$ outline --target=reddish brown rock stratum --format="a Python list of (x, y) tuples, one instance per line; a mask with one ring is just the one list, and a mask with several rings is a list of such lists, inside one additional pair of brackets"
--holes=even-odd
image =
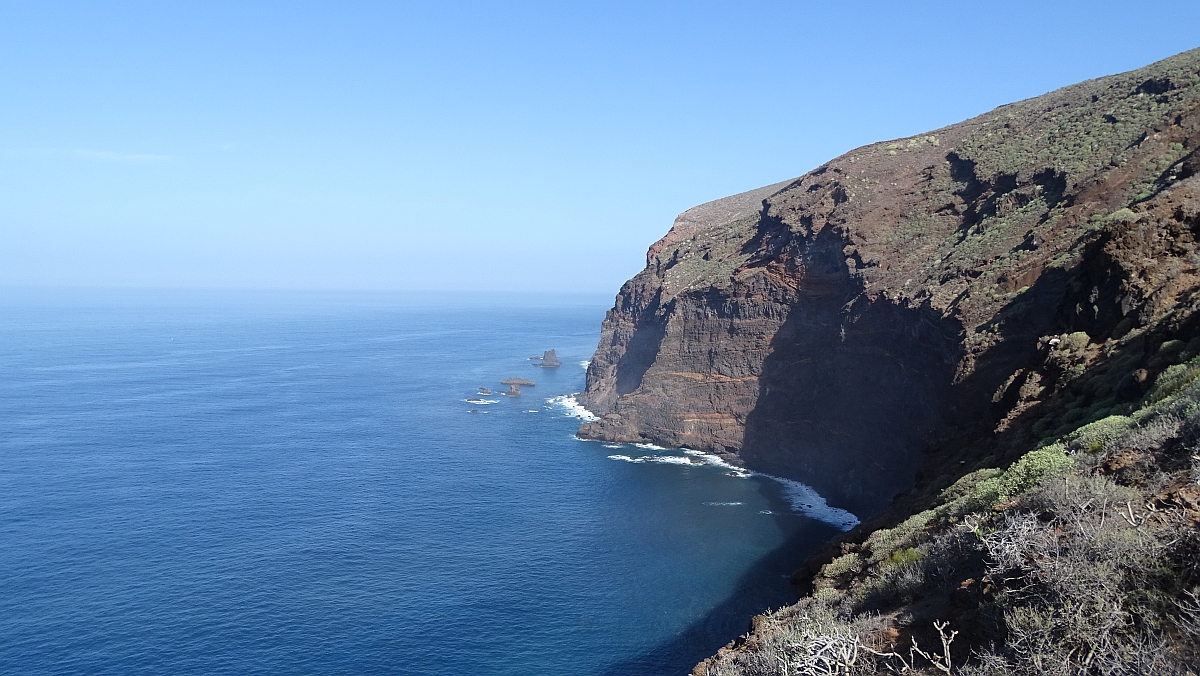
[[(1081, 83), (919, 136), (858, 148), (797, 179), (691, 208), (648, 253), (647, 268), (624, 285), (606, 318), (581, 400), (602, 419), (582, 426), (580, 436), (602, 440), (650, 442), (715, 452), (754, 469), (805, 481), (837, 505), (867, 517), (932, 472), (967, 453), (1001, 452), (1005, 439), (1043, 437), (1064, 424), (1064, 410), (1084, 417), (1141, 395), (1146, 366), (1124, 340), (1161, 325), (1153, 340), (1187, 337), (1197, 284), (1197, 216), (1200, 212), (1200, 50), (1193, 50), (1139, 70)], [(1059, 363), (1050, 338), (1079, 331), (1088, 334), (1085, 362)], [(1076, 377), (1085, 369), (1112, 372), (1084, 393)]]

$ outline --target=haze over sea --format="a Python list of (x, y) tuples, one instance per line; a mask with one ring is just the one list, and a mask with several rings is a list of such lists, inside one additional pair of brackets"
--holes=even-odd
[[(384, 295), (182, 292), (7, 292), (0, 304), (0, 674), (679, 674), (741, 632), (752, 614), (793, 600), (786, 577), (805, 555), (838, 529), (794, 510), (795, 487), (678, 452), (576, 441), (579, 420), (553, 398), (579, 391), (609, 299), (411, 298)], [(483, 397), (495, 403), (468, 403), (478, 389), (514, 375), (535, 380), (519, 397)], [(531, 368), (528, 357), (553, 347), (564, 363), (560, 369)]]

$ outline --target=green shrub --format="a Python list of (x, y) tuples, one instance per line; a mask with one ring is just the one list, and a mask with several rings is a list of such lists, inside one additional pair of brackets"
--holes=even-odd
[(894, 567), (901, 567), (919, 562), (925, 557), (925, 553), (915, 548), (910, 547), (905, 549), (898, 549), (892, 552), (884, 562), (884, 565)]
[(916, 543), (923, 533), (925, 528), (937, 515), (936, 510), (927, 510), (912, 516), (892, 529), (881, 529), (871, 534), (863, 544), (870, 553), (870, 563), (877, 563), (884, 560), (893, 552), (902, 547), (909, 547)]
[(836, 604), (839, 600), (845, 596), (844, 592), (832, 587), (823, 587), (815, 589), (812, 596), (817, 601), (823, 604), (830, 605)]
[(1092, 453), (1098, 452), (1127, 433), (1134, 423), (1132, 418), (1120, 415), (1112, 415), (1079, 428), (1062, 439), (1070, 450), (1080, 450)]
[(1064, 335), (1060, 338), (1060, 342), (1057, 347), (1057, 351), (1065, 353), (1075, 353), (1084, 349), (1090, 343), (1090, 338), (1086, 332), (1076, 332)]
[(862, 566), (862, 559), (859, 554), (852, 552), (842, 556), (834, 558), (831, 562), (822, 567), (821, 573), (824, 577), (831, 578), (836, 578), (849, 572), (858, 572)]
[(950, 503), (961, 498), (968, 496), (977, 485), (982, 482), (1000, 475), (1002, 471), (992, 468), (988, 468), (972, 472), (962, 477), (952, 485), (941, 492), (939, 496), (939, 501), (944, 504)]
[(1172, 366), (1164, 370), (1158, 377), (1153, 388), (1146, 397), (1146, 402), (1152, 404), (1165, 400), (1194, 382), (1200, 375), (1200, 359), (1193, 359), (1189, 362)]
[(1109, 215), (1105, 220), (1109, 223), (1130, 223), (1136, 221), (1138, 217), (1134, 212), (1127, 208), (1121, 208)]
[(1000, 501), (1007, 500), (1020, 495), (1032, 488), (1045, 478), (1058, 475), (1070, 470), (1075, 462), (1066, 456), (1064, 445), (1056, 443), (1030, 452), (1014, 463), (999, 478), (998, 492)]
[(991, 469), (992, 474), (987, 478), (972, 484), (966, 495), (958, 498), (942, 507), (942, 512), (948, 514), (959, 515), (991, 509), (993, 505), (1000, 501), (1000, 481), (1001, 473), (1000, 469)]
[(1187, 344), (1181, 340), (1169, 340), (1162, 343), (1158, 349), (1158, 353), (1165, 355), (1177, 354), (1183, 351)]

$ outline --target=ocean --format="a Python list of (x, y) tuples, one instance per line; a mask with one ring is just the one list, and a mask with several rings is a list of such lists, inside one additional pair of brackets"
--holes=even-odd
[[(580, 391), (609, 298), (425, 297), (376, 294), (11, 290), (0, 293), (0, 674), (228, 674), (605, 675), (680, 674), (745, 630), (753, 613), (795, 601), (786, 577), (848, 519), (797, 485), (739, 471), (685, 450), (600, 444), (574, 438), (582, 414), (565, 395)], [(509, 376), (534, 380), (518, 397), (476, 395)], [(553, 347), (564, 364), (558, 369), (533, 368), (528, 358)]]

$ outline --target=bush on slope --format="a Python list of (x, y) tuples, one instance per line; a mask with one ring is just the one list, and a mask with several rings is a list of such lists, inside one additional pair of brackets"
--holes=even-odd
[(1002, 471), (991, 469), (972, 472), (941, 493), (939, 504), (889, 529), (877, 530), (822, 568), (812, 594), (794, 606), (756, 618), (755, 631), (741, 643), (698, 666), (695, 673), (712, 676), (817, 674), (948, 673), (979, 676), (1041, 674), (1188, 674), (1200, 655), (1200, 404), (1199, 357), (1163, 371), (1141, 407), (1116, 420), (1108, 418), (1078, 428), (1053, 443), (1034, 449)]

